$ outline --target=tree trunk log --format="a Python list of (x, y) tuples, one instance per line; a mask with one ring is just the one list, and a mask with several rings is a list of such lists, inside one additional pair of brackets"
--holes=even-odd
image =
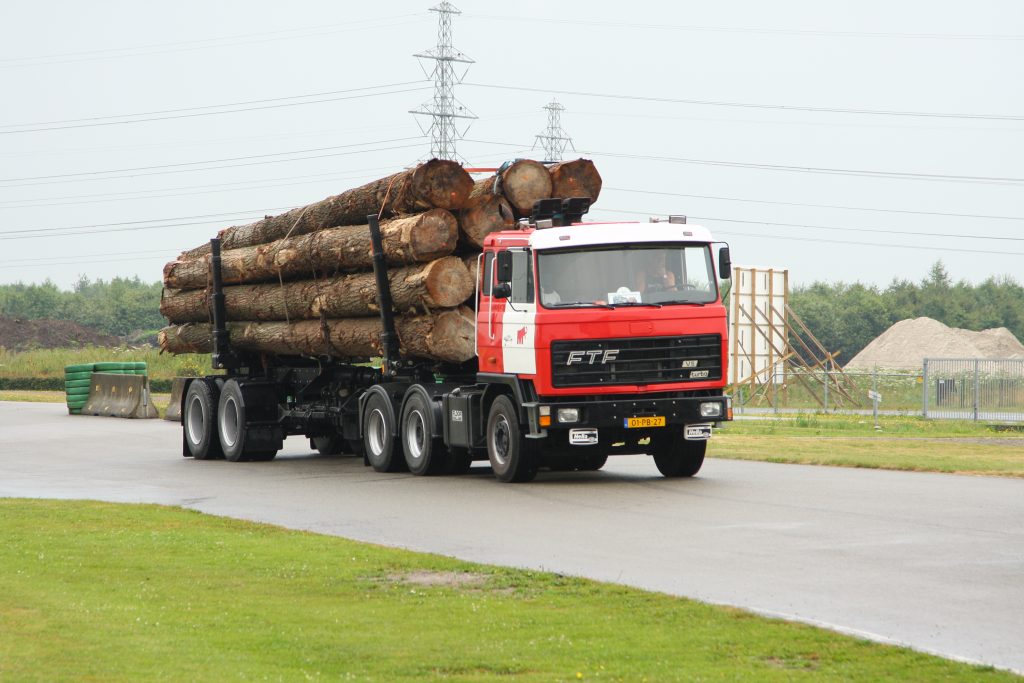
[(544, 165), (537, 161), (526, 159), (521, 159), (514, 162), (507, 168), (497, 174), (500, 178), (500, 190), (519, 217), (529, 217), (532, 213), (535, 202), (552, 196), (552, 178)]
[[(231, 344), (240, 350), (284, 355), (331, 356), (352, 359), (365, 359), (382, 355), (380, 339), (381, 327), (379, 318), (351, 318), (353, 319), (317, 321), (312, 320), (293, 322), (236, 322), (228, 324)], [(408, 357), (459, 363), (469, 360), (475, 355), (473, 315), (467, 308), (440, 311), (429, 315), (396, 317), (396, 323), (401, 352)], [(212, 351), (212, 326), (207, 323), (188, 323), (164, 327), (158, 335), (161, 350), (172, 353), (207, 353)]]
[(552, 180), (552, 196), (561, 198), (580, 197), (590, 197), (592, 202), (596, 202), (602, 186), (602, 179), (593, 162), (587, 159), (578, 159), (573, 161), (564, 162), (553, 165), (548, 169)]
[(509, 229), (515, 226), (515, 218), (512, 208), (503, 196), (492, 194), (493, 178), (477, 182), (466, 206), (459, 214), (460, 240), (471, 249), (478, 250), (482, 248), (485, 237), (492, 232)]
[[(359, 225), (322, 230), (311, 234), (279, 240), (268, 244), (222, 251), (222, 271), (224, 284), (253, 283), (281, 279), (314, 278), (339, 272), (372, 268), (372, 251), (368, 225)], [(449, 254), (454, 250), (457, 240), (457, 221), (451, 213), (442, 209), (433, 209), (425, 213), (386, 221), (381, 224), (384, 252), (390, 265), (403, 265), (426, 262)], [(164, 285), (170, 289), (193, 289), (207, 286), (210, 278), (209, 255), (198, 259), (172, 261), (164, 266)]]
[[(472, 178), (457, 162), (434, 159), (413, 168), (375, 181), (324, 200), (246, 225), (226, 228), (219, 232), (223, 250), (235, 249), (268, 243), (285, 237), (302, 235), (326, 228), (348, 225), (365, 224), (367, 215), (379, 213), (384, 217), (423, 211), (433, 208), (460, 209), (465, 203), (473, 187)], [(180, 261), (198, 258), (211, 252), (208, 243), (182, 253)]]
[[(256, 321), (317, 319), (322, 315), (328, 318), (368, 317), (379, 311), (374, 273), (359, 273), (323, 280), (231, 286), (224, 289), (227, 320)], [(388, 270), (395, 311), (402, 313), (457, 307), (473, 294), (474, 282), (462, 260), (456, 257), (446, 257), (427, 264)], [(207, 322), (211, 320), (208, 289), (193, 290), (166, 290), (160, 304), (160, 313), (172, 323)]]

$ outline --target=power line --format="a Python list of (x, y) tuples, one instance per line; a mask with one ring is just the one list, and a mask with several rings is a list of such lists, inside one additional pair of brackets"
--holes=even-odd
[(675, 193), (604, 186), (604, 190), (608, 190), (651, 195), (714, 200), (774, 205), (848, 210), (902, 214), (982, 219), (1023, 221), (1024, 216), (1009, 216), (923, 211), (875, 208), (838, 205), (815, 204), (752, 199), (722, 196)]
[[(715, 231), (720, 234), (794, 241), (800, 241), (890, 248), (896, 248), (964, 253), (1024, 256), (1024, 252), (1014, 252), (951, 247), (944, 247), (916, 244), (912, 245), (889, 243), (872, 242), (859, 240), (838, 240), (801, 236), (791, 236), (759, 233), (747, 233), (728, 231)], [(601, 208), (595, 211), (633, 215), (647, 216), (650, 212)], [(747, 221), (735, 221), (710, 217), (691, 216), (691, 218), (702, 220), (730, 222), (749, 222)], [(776, 223), (748, 221), (761, 225), (786, 225)], [(815, 226), (792, 226), (796, 227), (817, 227)]]
[(294, 150), (283, 152), (214, 159), (208, 160), (138, 167), (133, 167), (42, 176), (0, 179), (0, 182), (14, 182), (100, 175), (148, 170), (194, 166), (216, 163), (248, 160), (334, 150), (377, 144), (388, 144), (388, 143), (421, 139), (423, 136), (408, 136), (406, 137), (360, 143)]
[[(107, 193), (94, 193), (45, 197), (26, 200), (14, 200), (0, 201), (0, 210), (31, 208), (41, 206), (63, 206), (120, 201), (144, 200), (225, 192), (284, 187), (306, 184), (301, 182), (281, 183), (273, 183), (279, 180), (296, 180), (317, 179), (313, 182), (324, 182), (336, 180), (374, 178), (376, 173), (394, 171), (392, 166), (357, 169), (345, 174), (326, 173), (279, 177), (260, 180), (170, 187), (163, 190), (143, 190)], [(478, 161), (507, 158), (506, 154), (485, 155), (474, 157)], [(186, 192), (169, 192), (173, 190), (189, 190)], [(80, 201), (60, 201), (67, 199)], [(521, 151), (529, 151), (524, 147)]]
[[(77, 51), (47, 55), (28, 56), (0, 59), (0, 69), (28, 66), (42, 66), (65, 63), (72, 63), (124, 57), (134, 57), (194, 50), (218, 48), (315, 36), (366, 30), (362, 27), (356, 28), (351, 25), (384, 22), (368, 28), (381, 28), (416, 23), (406, 20), (424, 16), (420, 13), (350, 21), (344, 23), (286, 29), (201, 39), (116, 48)], [(232, 41), (218, 44), (203, 45), (199, 43), (215, 43), (219, 41)], [(244, 40), (247, 38), (261, 38), (256, 40)], [(279, 35), (289, 33), (297, 35)]]
[(791, 36), (870, 38), (977, 40), (1015, 41), (1024, 40), (1024, 36), (1001, 34), (962, 34), (881, 32), (808, 30), (794, 29), (776, 29), (756, 27), (735, 27), (721, 26), (648, 24), (600, 21), (575, 18), (570, 20), (538, 17), (480, 15), (467, 13), (466, 18), (502, 21), (517, 21), (533, 23), (552, 23), (576, 26), (596, 26), (618, 29), (625, 28), (676, 31), (734, 33), (750, 33)]
[(184, 112), (209, 109), (265, 103), (349, 93), (367, 90), (372, 90), (424, 83), (422, 79), (414, 81), (410, 81), (374, 86), (370, 86), (333, 91), (328, 91), (298, 95), (244, 101), (182, 108), (93, 117), (73, 119), (46, 121), (21, 124), (4, 124), (0, 126), (5, 128), (49, 125), (86, 122)]
[[(215, 166), (206, 166), (202, 168), (181, 168), (170, 170), (162, 170), (145, 173), (133, 173), (129, 175), (116, 175), (101, 177), (87, 177), (57, 180), (43, 180), (36, 182), (25, 182), (3, 186), (8, 188), (94, 180), (107, 180), (188, 172), (213, 170), (260, 165), (317, 159), (393, 150), (414, 148), (420, 146), (413, 144), (393, 146), (306, 156), (302, 156), (285, 159), (273, 159)], [(421, 139), (417, 137), (397, 139)]]
[[(764, 170), (885, 178), (938, 181), (969, 182), (973, 183), (1010, 185), (1024, 183), (1024, 178), (973, 176), (967, 176), (947, 174), (933, 174), (909, 172), (896, 172), (872, 170), (780, 165), (673, 157), (605, 152), (593, 150), (580, 150), (583, 154), (594, 156), (703, 165)], [(513, 147), (513, 143), (479, 140), (468, 140), (472, 142)]]
[(971, 114), (959, 114), (936, 112), (925, 112), (863, 109), (758, 103), (687, 99), (589, 92), (543, 88), (497, 85), (465, 82), (465, 86), (515, 91), (567, 95), (608, 99), (708, 106), (794, 111), (892, 116), (991, 120), (1024, 121), (1024, 115)]
[[(170, 247), (162, 249), (120, 252), (105, 252), (89, 254), (77, 254), (63, 257), (55, 256), (22, 259), (0, 260), (0, 267), (9, 267), (49, 265), (72, 265), (83, 263), (102, 262), (102, 260), (97, 261), (98, 257), (117, 256), (137, 256), (153, 254), (166, 254), (180, 252), (180, 247)], [(71, 260), (67, 259), (89, 259), (87, 260)], [(118, 261), (127, 259), (113, 259)]]
[[(273, 207), (271, 208), (208, 214), (131, 221), (49, 228), (24, 229), (0, 231), (0, 235), (25, 234), (69, 230), (67, 231), (97, 228), (136, 225), (161, 222), (189, 220), (203, 218), (218, 218), (237, 215), (241, 213), (250, 213), (274, 211), (286, 211), (293, 207)], [(155, 227), (165, 227), (163, 226), (151, 226)]]
[(263, 218), (261, 214), (241, 215), (231, 218), (226, 218), (215, 221), (204, 221), (160, 224), (156, 225), (134, 226), (60, 232), (56, 231), (43, 234), (35, 234), (4, 236), (0, 236), (0, 240), (18, 240), (57, 237), (77, 236), (110, 233), (134, 232), (146, 230), (182, 227), (189, 227), (201, 225), (222, 224), (226, 219), (232, 222), (239, 221), (251, 222)]
[[(290, 102), (232, 109), (227, 109), (220, 111), (196, 112), (192, 113), (114, 121), (102, 121), (69, 125), (51, 126), (42, 125), (41, 127), (12, 130), (0, 131), (0, 135), (5, 135), (25, 133), (116, 125), (189, 118), (263, 110), (349, 100), (413, 92), (428, 89), (427, 87), (421, 87), (362, 94), (298, 102)], [(199, 107), (195, 109), (205, 109), (220, 106), (235, 106), (233, 105), (211, 105), (207, 107)], [(35, 124), (9, 124), (8, 127), (26, 126)], [(143, 114), (130, 114), (120, 116), (143, 116)], [(297, 99), (305, 96), (292, 96)]]

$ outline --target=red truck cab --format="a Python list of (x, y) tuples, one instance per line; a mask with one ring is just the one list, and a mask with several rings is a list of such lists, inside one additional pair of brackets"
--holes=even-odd
[[(494, 233), (486, 238), (479, 271), (476, 331), (480, 382), (515, 384), (529, 429), (527, 436), (550, 459), (563, 453), (571, 462), (588, 464), (579, 454), (593, 452), (592, 465), (615, 453), (653, 452), (660, 468), (699, 470), (713, 423), (731, 419), (731, 405), (723, 393), (727, 375), (727, 320), (718, 285), (712, 235), (704, 228), (675, 220), (671, 222), (629, 223), (575, 223), (557, 228), (525, 224), (520, 229)], [(718, 253), (721, 275), (728, 277), (728, 247)]]

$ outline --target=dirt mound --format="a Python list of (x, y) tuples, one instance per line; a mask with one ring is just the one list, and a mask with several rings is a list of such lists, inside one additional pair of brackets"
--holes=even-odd
[(63, 348), (89, 346), (114, 347), (123, 345), (119, 338), (103, 334), (70, 321), (42, 319), (38, 320), (24, 320), (10, 317), (0, 316), (0, 347), (13, 351), (20, 351), (39, 348)]
[(845, 369), (870, 369), (875, 367), (895, 369), (920, 370), (925, 358), (984, 358), (995, 359), (1024, 358), (1024, 347), (1008, 329), (1001, 327), (978, 332), (950, 327), (931, 318), (923, 317), (897, 322), (867, 346), (846, 365)]

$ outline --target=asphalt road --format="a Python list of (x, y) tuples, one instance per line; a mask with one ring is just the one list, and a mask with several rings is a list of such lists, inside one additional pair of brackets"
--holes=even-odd
[(70, 416), (57, 404), (0, 403), (0, 496), (86, 499), (178, 505), (206, 512), (496, 564), (557, 571), (745, 608), (948, 656), (1024, 672), (1024, 480), (709, 460), (697, 479), (663, 480), (648, 457), (614, 457), (600, 473), (544, 473), (528, 485), (500, 485), (481, 467), (462, 477), (421, 478), (403, 474), (378, 475), (355, 458), (313, 456), (302, 438), (289, 439), (284, 452), (272, 463), (201, 462), (180, 457), (180, 428), (174, 423)]

